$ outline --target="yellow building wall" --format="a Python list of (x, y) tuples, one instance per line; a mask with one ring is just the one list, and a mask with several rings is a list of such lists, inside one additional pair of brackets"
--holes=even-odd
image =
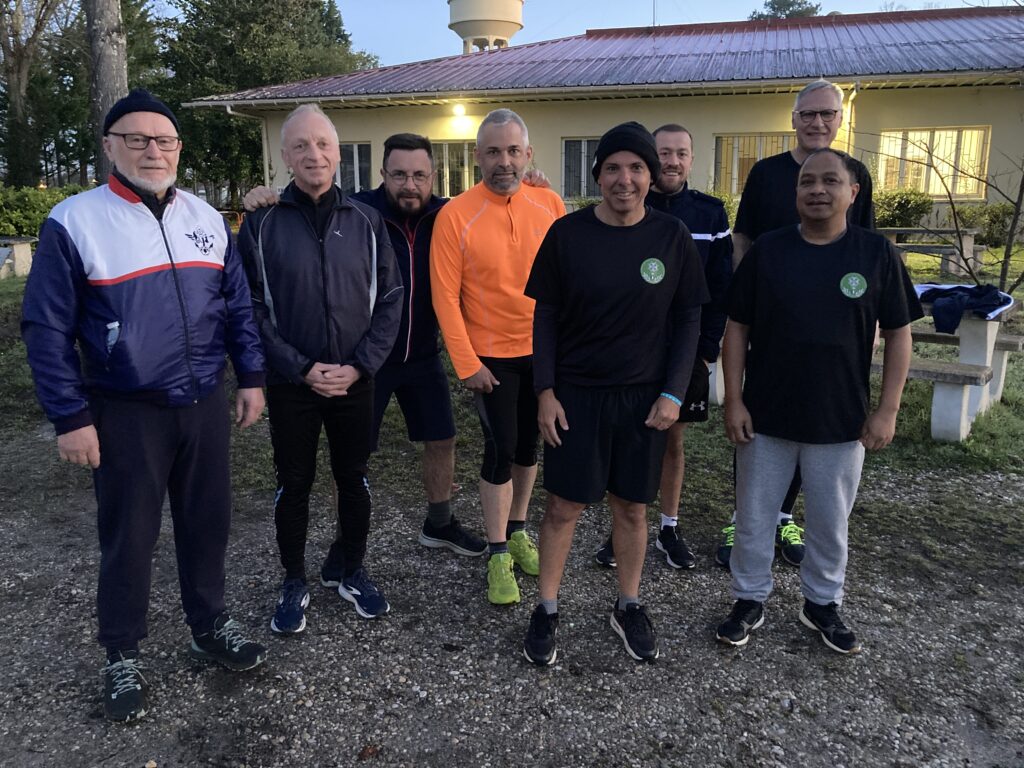
[[(791, 131), (792, 94), (669, 97), (509, 104), (529, 125), (535, 165), (546, 173), (554, 189), (562, 191), (562, 139), (596, 137), (615, 124), (634, 119), (653, 129), (669, 121), (686, 126), (694, 136), (695, 157), (690, 183), (697, 189), (712, 190), (714, 175), (715, 136), (722, 135), (771, 133)], [(859, 91), (844, 116), (844, 123), (834, 147), (850, 151), (871, 167), (879, 143), (878, 134), (888, 129), (990, 125), (989, 174), (1012, 170), (1003, 153), (1019, 160), (1024, 157), (1024, 91), (1007, 87), (948, 88)], [(385, 137), (404, 130), (429, 136), (434, 141), (474, 141), (478, 125), (488, 111), (506, 104), (466, 104), (464, 116), (455, 116), (452, 106), (402, 106), (362, 109), (326, 110), (338, 129), (342, 142), (370, 142), (373, 186), (378, 183)], [(280, 158), (280, 128), (286, 113), (266, 113), (269, 184), (282, 188), (289, 180)], [(841, 83), (849, 101), (850, 84)]]

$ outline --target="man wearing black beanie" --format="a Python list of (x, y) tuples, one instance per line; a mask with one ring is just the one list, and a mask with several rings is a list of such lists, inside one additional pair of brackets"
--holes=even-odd
[(139, 88), (116, 103), (104, 121), (103, 148), (114, 167), (108, 184), (61, 201), (42, 225), (33, 268), (25, 289), (22, 328), (38, 396), (55, 429), (60, 459), (93, 468), (101, 556), (97, 599), (98, 639), (106, 651), (104, 709), (110, 719), (130, 722), (146, 714), (146, 683), (139, 666), (139, 643), (145, 636), (153, 555), (160, 529), (164, 496), (169, 496), (184, 613), (192, 634), (189, 655), (241, 671), (263, 663), (267, 649), (243, 637), (240, 626), (224, 610), (225, 556), (231, 512), (228, 405), (223, 383), (226, 355), (230, 354), (238, 384), (235, 417), (241, 428), (255, 423), (263, 411), (264, 357), (241, 262), (224, 219), (207, 204), (174, 186), (181, 145), (176, 117), (164, 103)]
[(708, 298), (700, 259), (689, 233), (678, 219), (647, 208), (644, 199), (661, 169), (653, 137), (639, 123), (625, 123), (608, 131), (599, 141), (593, 173), (603, 196), (600, 204), (573, 213), (553, 223), (540, 247), (525, 292), (536, 301), (534, 320), (534, 387), (538, 394), (538, 420), (545, 443), (545, 488), (549, 495), (540, 531), (540, 603), (532, 614), (523, 647), (526, 658), (539, 665), (553, 664), (557, 656), (558, 590), (577, 520), (585, 507), (608, 497), (618, 569), (619, 592), (609, 622), (632, 658), (651, 661), (660, 655), (655, 630), (638, 596), (646, 545), (646, 506), (657, 495), (666, 430), (676, 422), (694, 361), (701, 306)]

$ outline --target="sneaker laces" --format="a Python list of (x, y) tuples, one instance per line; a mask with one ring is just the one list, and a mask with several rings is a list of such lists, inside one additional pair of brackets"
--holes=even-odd
[(723, 545), (730, 547), (734, 546), (735, 528), (735, 524), (730, 524), (722, 529), (722, 533), (724, 534), (724, 540)]
[(376, 586), (369, 578), (367, 571), (363, 568), (359, 568), (349, 579), (346, 579), (346, 587), (350, 589), (355, 588), (361, 595), (366, 596), (379, 595), (379, 591)]
[(241, 625), (233, 619), (229, 619), (220, 626), (214, 629), (213, 635), (216, 640), (223, 641), (230, 651), (237, 652), (251, 641), (243, 636)]
[(283, 585), (282, 590), (281, 606), (289, 610), (295, 610), (299, 608), (306, 590), (306, 586), (300, 579), (286, 581)]
[(645, 635), (650, 634), (653, 630), (653, 625), (643, 607), (639, 606), (633, 607), (632, 605), (627, 607), (624, 613), (624, 623), (630, 627), (626, 630), (628, 634), (634, 634), (641, 633)]
[(146, 681), (140, 670), (140, 663), (136, 657), (123, 657), (115, 662), (108, 662), (103, 671), (105, 675), (110, 675), (112, 679), (112, 697), (116, 698), (121, 694), (136, 690), (141, 690), (142, 686)]
[(790, 519), (788, 522), (780, 526), (779, 537), (782, 542), (788, 545), (803, 545), (802, 539), (803, 529)]
[(837, 604), (833, 602), (826, 605), (815, 605), (814, 610), (815, 617), (822, 628), (833, 633), (837, 633), (841, 634), (849, 631), (838, 614)]

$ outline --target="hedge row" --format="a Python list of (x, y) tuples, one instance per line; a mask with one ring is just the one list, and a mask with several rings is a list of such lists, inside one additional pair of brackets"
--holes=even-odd
[(49, 189), (39, 189), (27, 187), (17, 188), (0, 186), (0, 236), (11, 237), (32, 237), (37, 236), (41, 225), (52, 208), (64, 198), (81, 191), (82, 187), (70, 186)]

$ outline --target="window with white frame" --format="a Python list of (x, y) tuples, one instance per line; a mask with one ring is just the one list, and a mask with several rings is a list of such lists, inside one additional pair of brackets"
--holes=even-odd
[(600, 197), (600, 191), (590, 172), (596, 155), (599, 138), (576, 138), (562, 140), (562, 197), (568, 199), (582, 197)]
[(989, 144), (989, 127), (972, 126), (968, 127), (909, 129), (882, 132), (880, 141), (877, 185), (880, 190), (909, 189), (923, 191), (932, 196), (944, 198), (950, 195), (956, 198), (984, 198)]
[(474, 157), (475, 142), (431, 142), (435, 167), (434, 193), (443, 197), (453, 197), (465, 191), (480, 181), (482, 176)]
[(349, 194), (370, 188), (372, 184), (371, 175), (371, 149), (369, 143), (343, 143), (339, 145), (341, 159), (337, 170), (335, 179), (344, 194)]
[(791, 150), (796, 144), (796, 136), (793, 132), (781, 133), (720, 135), (715, 137), (714, 189), (719, 191), (736, 195), (741, 194), (751, 168), (759, 160)]

